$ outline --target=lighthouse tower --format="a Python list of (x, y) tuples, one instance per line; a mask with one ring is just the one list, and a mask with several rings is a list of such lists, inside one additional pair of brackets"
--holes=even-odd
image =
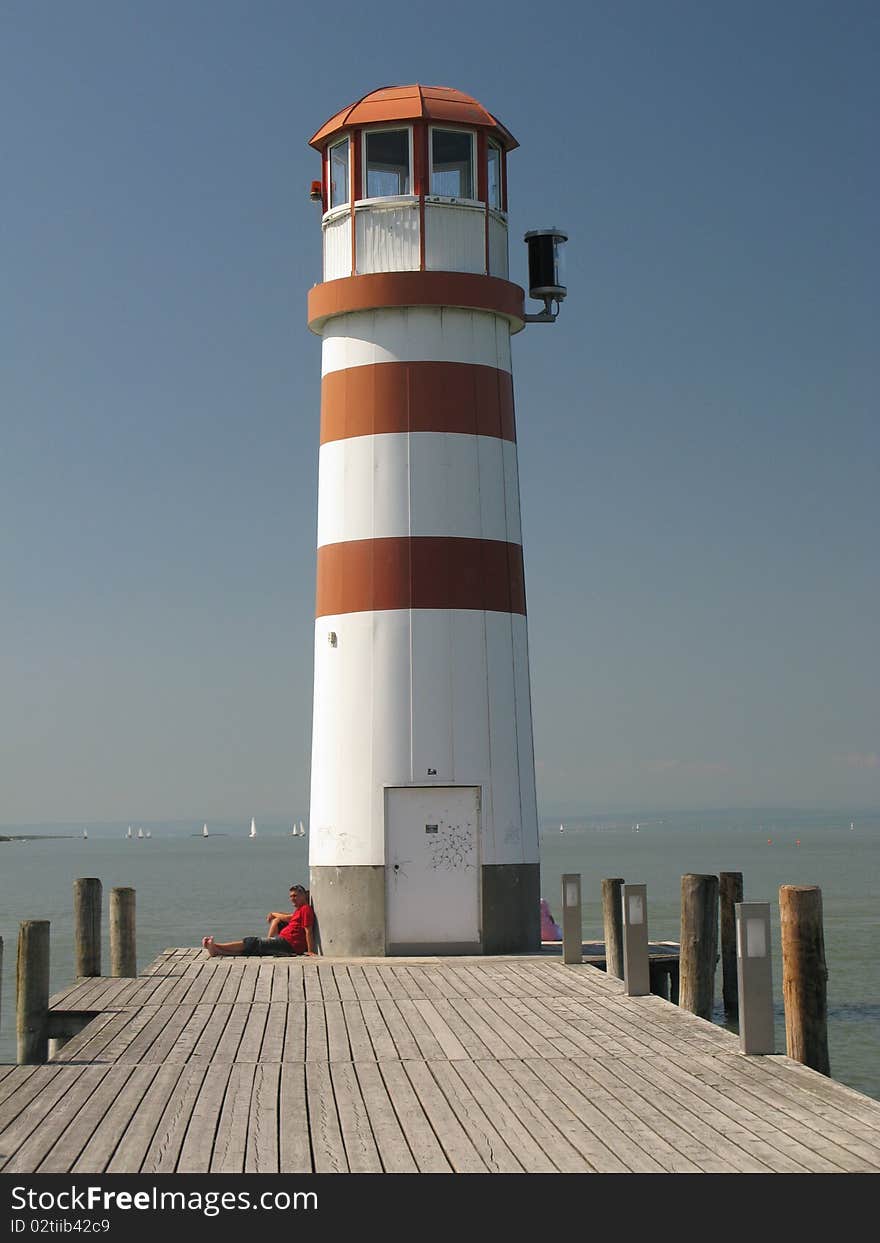
[(324, 953), (354, 955), (489, 953), (534, 950), (539, 944), (539, 856), (510, 337), (526, 322), (523, 290), (508, 281), (506, 160), (517, 141), (479, 102), (455, 89), (414, 85), (377, 90), (333, 116), (309, 141), (322, 157), (322, 176), (311, 192), (322, 203), (323, 281), (308, 293), (309, 328), (322, 338), (322, 370), (310, 847), (311, 888)]

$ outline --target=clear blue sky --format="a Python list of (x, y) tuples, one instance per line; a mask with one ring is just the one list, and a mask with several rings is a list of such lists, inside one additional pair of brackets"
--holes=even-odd
[(535, 4), (231, 2), (227, 0), (0, 0), (0, 821), (299, 816), (308, 811), (320, 348), (305, 326), (305, 292), (320, 276), (320, 219), (307, 194), (319, 164), (306, 139), (331, 113), (378, 85), (415, 81), (456, 86), (478, 97), (521, 141), (510, 162), (512, 279), (525, 280), (524, 230), (552, 222), (567, 227), (569, 297), (556, 327), (530, 327), (513, 343), (540, 810), (759, 805), (880, 806), (880, 662), (878, 658), (878, 67), (880, 8), (876, 3), (674, 1)]

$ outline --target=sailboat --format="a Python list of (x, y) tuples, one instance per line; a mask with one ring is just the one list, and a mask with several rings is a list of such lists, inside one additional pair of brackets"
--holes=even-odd
[(305, 829), (302, 821), (300, 819), (298, 832), (298, 836), (301, 837), (305, 835)]
[(299, 835), (295, 821), (290, 831), (290, 835), (295, 837)]
[(147, 830), (145, 834), (146, 839), (147, 838), (151, 838), (151, 831)]
[(132, 838), (132, 829), (131, 825), (129, 825), (127, 831), (126, 836), (127, 840)]
[(252, 819), (249, 836), (250, 839), (256, 838), (257, 834), (256, 826), (254, 817)]
[(206, 823), (204, 823), (202, 832), (201, 836), (206, 839), (209, 835), (208, 828)]
[(139, 827), (137, 833), (137, 838), (139, 839), (143, 839), (144, 835), (143, 829)]
[(560, 833), (564, 833), (565, 829), (564, 824), (560, 824), (559, 829)]
[(84, 827), (83, 832), (83, 839), (88, 839), (88, 831)]

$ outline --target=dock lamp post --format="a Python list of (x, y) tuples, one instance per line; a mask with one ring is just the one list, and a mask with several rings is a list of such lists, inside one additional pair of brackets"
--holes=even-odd
[(774, 1031), (770, 942), (770, 907), (768, 902), (740, 902), (735, 904), (737, 956), (737, 974), (739, 1001), (739, 1029), (740, 1049), (743, 1054), (774, 1054)]
[(564, 874), (562, 879), (563, 933), (563, 963), (568, 964), (580, 964), (582, 960), (582, 917), (581, 876), (577, 874)]
[(646, 884), (625, 884), (621, 887), (622, 899), (624, 974), (625, 993), (630, 996), (642, 996), (650, 993), (650, 980)]

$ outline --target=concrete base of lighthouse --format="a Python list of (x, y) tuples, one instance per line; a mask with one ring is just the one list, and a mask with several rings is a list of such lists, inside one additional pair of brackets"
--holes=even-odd
[(387, 935), (385, 866), (313, 866), (310, 870), (311, 899), (316, 912), (321, 953), (328, 956), (360, 957), (526, 953), (536, 952), (540, 946), (540, 873), (538, 864), (509, 864), (505, 865), (483, 865), (481, 871), (482, 941), (409, 942), (405, 944), (388, 944)]

